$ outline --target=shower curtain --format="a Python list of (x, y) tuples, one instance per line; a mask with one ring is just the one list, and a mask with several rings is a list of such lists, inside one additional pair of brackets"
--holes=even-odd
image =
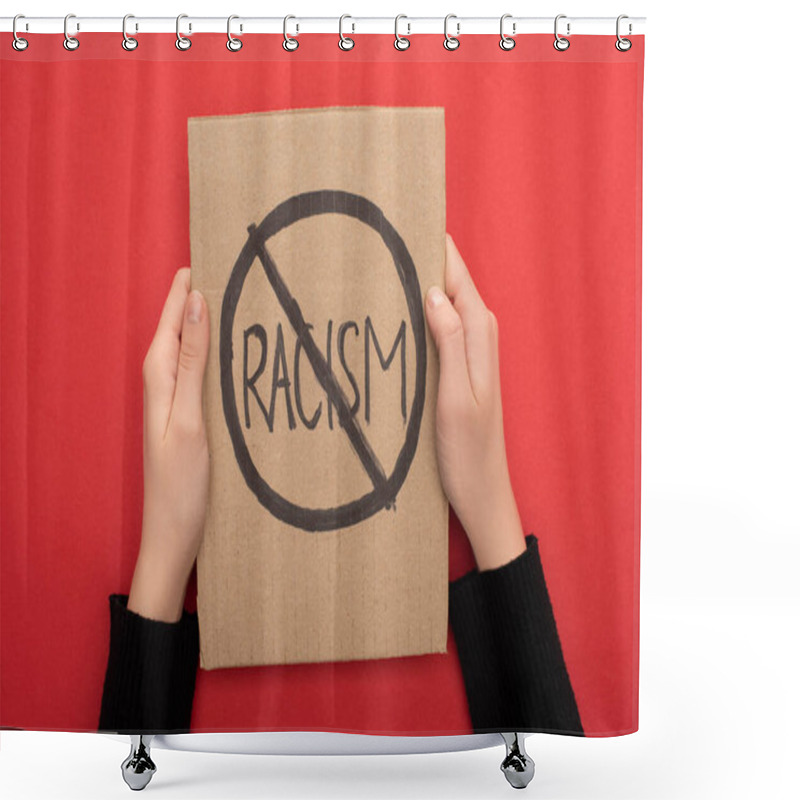
[[(410, 48), (396, 49), (393, 35), (356, 35), (351, 50), (340, 49), (337, 35), (301, 34), (297, 50), (285, 50), (282, 36), (253, 34), (237, 52), (226, 48), (223, 34), (194, 34), (191, 48), (180, 51), (172, 34), (143, 34), (136, 50), (123, 49), (118, 33), (88, 33), (71, 52), (58, 35), (30, 34), (24, 52), (0, 42), (1, 225), (0, 348), (0, 728), (72, 731), (123, 730), (130, 681), (159, 680), (159, 669), (141, 666), (127, 677), (121, 647), (153, 648), (184, 671), (163, 729), (198, 732), (319, 730), (392, 735), (445, 735), (519, 729), (601, 737), (631, 733), (638, 728), (642, 107), (644, 38), (632, 35), (630, 50), (618, 50), (613, 30), (608, 36), (574, 36), (567, 50), (555, 48), (552, 35), (519, 36), (514, 49), (498, 47), (499, 36), (469, 35), (450, 51), (439, 36), (412, 35)], [(444, 651), (404, 656), (204, 669), (197, 664), (195, 574), (189, 580), (182, 621), (157, 630), (125, 609), (142, 534), (143, 363), (177, 269), (192, 265), (187, 127), (191, 118), (333, 108), (444, 109), (446, 226), (484, 303), (497, 319), (503, 426), (509, 475), (525, 535), (525, 552), (495, 570), (480, 571), (462, 521), (451, 509), (446, 538), (450, 620)], [(136, 688), (157, 705), (158, 687)], [(231, 154), (218, 152), (220, 170)]]

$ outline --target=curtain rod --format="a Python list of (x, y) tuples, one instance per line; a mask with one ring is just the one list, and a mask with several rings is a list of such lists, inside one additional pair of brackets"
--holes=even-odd
[[(345, 33), (394, 34), (396, 24), (401, 35), (428, 34), (444, 34), (445, 17), (366, 17), (345, 15), (342, 21), (337, 17), (289, 17), (288, 30), (291, 34), (314, 33), (339, 33), (340, 29)], [(614, 35), (617, 31), (617, 17), (573, 17), (559, 14), (558, 27), (560, 35)], [(500, 17), (461, 17), (450, 15), (448, 26), (451, 35), (500, 33)], [(122, 31), (122, 17), (87, 17), (69, 15), (68, 30), (71, 36), (87, 33)], [(504, 29), (507, 35), (543, 33), (553, 34), (556, 17), (517, 17), (505, 14)], [(284, 33), (284, 17), (234, 17), (231, 23), (231, 31), (237, 34)], [(126, 27), (127, 35), (132, 36), (142, 33), (176, 32), (177, 17), (139, 17), (128, 15)], [(181, 15), (180, 30), (184, 36), (208, 32), (227, 33), (228, 18)], [(20, 16), (17, 22), (17, 33), (65, 33), (65, 17), (34, 17)], [(620, 30), (621, 35), (643, 34), (646, 17), (623, 17)], [(0, 31), (12, 32), (13, 17), (0, 17)]]

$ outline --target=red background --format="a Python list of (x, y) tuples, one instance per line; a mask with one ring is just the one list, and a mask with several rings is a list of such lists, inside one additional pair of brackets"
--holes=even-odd
[[(640, 474), (641, 138), (644, 38), (634, 36), (631, 52), (617, 52), (614, 37), (576, 36), (567, 52), (556, 52), (550, 36), (521, 36), (514, 51), (502, 52), (495, 36), (470, 36), (452, 53), (434, 36), (413, 36), (410, 51), (397, 53), (391, 36), (357, 37), (355, 50), (342, 54), (331, 35), (303, 35), (297, 53), (284, 53), (277, 35), (247, 36), (241, 53), (228, 53), (223, 34), (196, 34), (189, 52), (176, 51), (173, 34), (145, 34), (136, 52), (123, 51), (118, 34), (83, 34), (78, 51), (66, 52), (58, 35), (29, 35), (29, 50), (17, 54), (4, 39), (0, 48), (2, 283), (0, 287), (0, 726), (45, 730), (96, 731), (108, 648), (108, 593), (128, 591), (139, 545), (142, 491), (142, 364), (175, 270), (190, 263), (187, 117), (333, 105), (445, 106), (448, 227), (500, 328), (501, 378), (510, 471), (525, 529), (537, 534), (568, 668), (587, 735), (627, 734), (638, 727), (639, 478)], [(198, 671), (192, 727), (196, 731), (317, 730), (416, 735), (472, 733), (457, 653), (451, 631), (447, 654), (371, 661)], [(457, 577), (475, 565), (467, 538), (451, 514), (450, 578)], [(186, 606), (194, 609), (194, 582)]]

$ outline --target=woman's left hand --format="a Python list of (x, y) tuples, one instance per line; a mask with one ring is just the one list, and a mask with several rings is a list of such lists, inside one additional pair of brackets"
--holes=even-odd
[(143, 446), (144, 456), (144, 501), (141, 543), (128, 601), (128, 609), (148, 618), (172, 622), (181, 619), (187, 582), (201, 543), (207, 503), (209, 476), (209, 455), (202, 406), (202, 388), (209, 346), (209, 317), (206, 302), (198, 290), (190, 291), (190, 269), (182, 268), (176, 273), (155, 334), (143, 363), (144, 407)]

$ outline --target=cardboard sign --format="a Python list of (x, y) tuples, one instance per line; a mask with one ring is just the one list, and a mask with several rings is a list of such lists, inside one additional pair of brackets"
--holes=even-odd
[(430, 285), (444, 286), (445, 194), (444, 109), (363, 107), (318, 109), (193, 118), (188, 123), (192, 284), (204, 293), (210, 312), (211, 342), (204, 387), (204, 410), (211, 457), (210, 493), (204, 536), (197, 563), (201, 664), (204, 668), (381, 658), (446, 652), (448, 515), (435, 455), (436, 352), (425, 322), (423, 300)]

